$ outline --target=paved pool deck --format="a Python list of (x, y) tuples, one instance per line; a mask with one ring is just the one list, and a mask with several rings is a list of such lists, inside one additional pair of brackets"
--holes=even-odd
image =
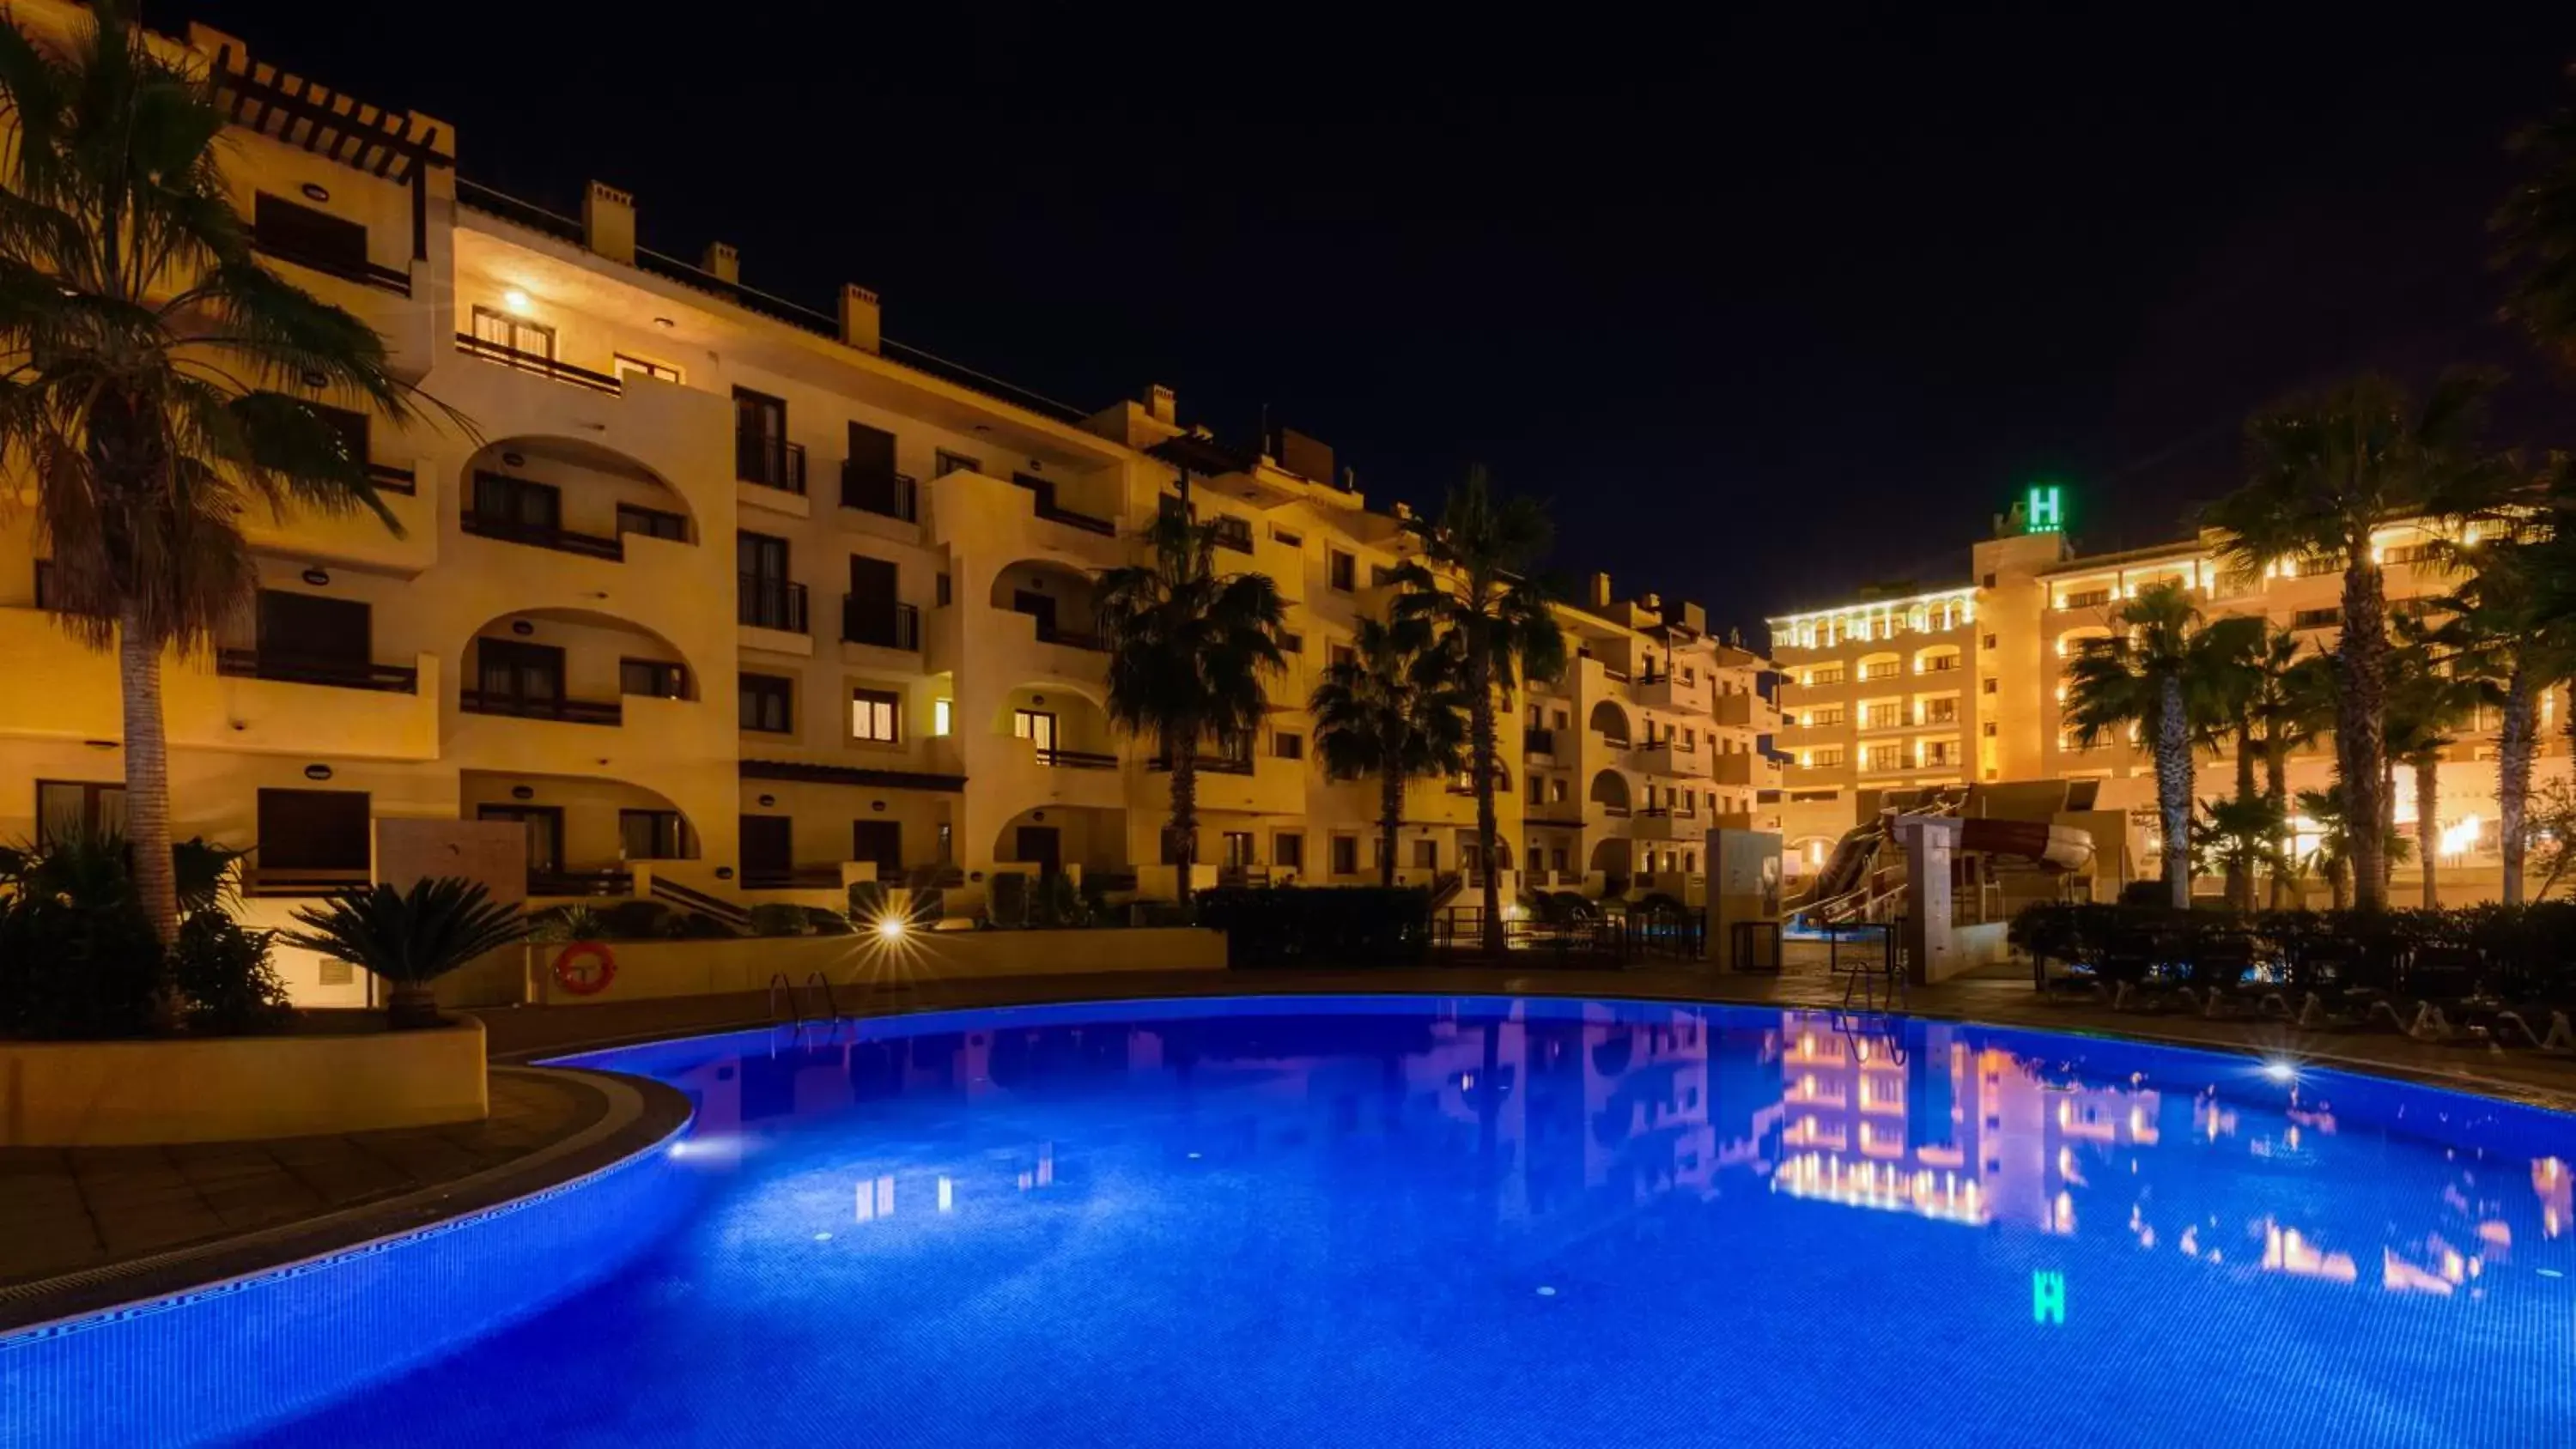
[[(687, 1108), (677, 1093), (650, 1083), (525, 1065), (585, 1048), (771, 1024), (765, 993), (480, 1011), (494, 1065), (490, 1119), (447, 1127), (202, 1146), (0, 1151), (0, 1331), (166, 1293), (351, 1245), (538, 1190), (613, 1162), (676, 1129)], [(1081, 1000), (1354, 993), (1592, 995), (1840, 1010), (1845, 981), (1810, 971), (1763, 977), (1668, 967), (1619, 971), (1460, 966), (1394, 970), (1171, 972), (899, 982), (837, 997), (838, 1012), (861, 1017)], [(2018, 972), (1913, 988), (1900, 1009), (1916, 1015), (2290, 1056), (2318, 1065), (2373, 1072), (2576, 1112), (2576, 1057), (2417, 1042), (2394, 1032), (2303, 1032), (2277, 1020), (2113, 1011), (2092, 998), (2040, 997)]]

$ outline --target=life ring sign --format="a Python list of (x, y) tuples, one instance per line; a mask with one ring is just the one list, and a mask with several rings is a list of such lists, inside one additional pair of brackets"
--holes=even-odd
[(579, 996), (589, 996), (604, 990), (613, 980), (617, 970), (614, 956), (606, 945), (596, 942), (578, 942), (564, 948), (555, 958), (552, 969), (556, 981), (566, 991)]

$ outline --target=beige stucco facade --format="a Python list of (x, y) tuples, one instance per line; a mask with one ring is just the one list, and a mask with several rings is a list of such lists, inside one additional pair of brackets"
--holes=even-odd
[[(1175, 470), (1146, 451), (1184, 433), (1177, 399), (1159, 386), (1100, 411), (1065, 407), (885, 340), (878, 297), (853, 285), (818, 311), (741, 286), (744, 258), (721, 243), (687, 263), (637, 247), (636, 198), (593, 184), (576, 219), (459, 181), (453, 129), (427, 115), (391, 116), (259, 64), (240, 41), (198, 27), (187, 42), (228, 74), (235, 197), (278, 273), (367, 319), (432, 406), (413, 424), (366, 423), (364, 442), (401, 532), (368, 517), (254, 518), (262, 601), (214, 655), (169, 659), (164, 673), (177, 831), (255, 850), (249, 877), (263, 919), (321, 888), (374, 874), (373, 825), (392, 818), (525, 820), (531, 836), (531, 899), (694, 893), (731, 906), (831, 898), (853, 877), (942, 883), (969, 910), (994, 872), (1055, 864), (1154, 884), (1169, 787), (1145, 746), (1109, 728), (1090, 598), (1098, 571), (1139, 558), (1138, 532), (1179, 494)], [(1707, 828), (1755, 821), (1774, 776), (1754, 743), (1772, 727), (1753, 655), (1712, 640), (1696, 606), (1613, 599), (1606, 578), (1562, 612), (1577, 661), (1564, 680), (1530, 688), (1505, 716), (1502, 838), (1517, 885), (1687, 890)], [(1242, 468), (1192, 480), (1192, 506), (1228, 530), (1223, 567), (1267, 573), (1285, 594), (1298, 649), (1250, 757), (1201, 775), (1202, 868), (1314, 881), (1373, 881), (1374, 786), (1325, 778), (1302, 702), (1359, 620), (1387, 606), (1383, 573), (1419, 551), (1414, 525), (1344, 486), (1326, 449), (1291, 435)], [(117, 815), (120, 717), (113, 656), (79, 647), (43, 605), (42, 548), (22, 507), (0, 524), (0, 839)], [(1399, 863), (1409, 881), (1471, 869), (1472, 797), (1429, 780), (1411, 791)], [(357, 990), (292, 963), (301, 1000)], [(68, 7), (31, 3), (16, 14), (39, 27), (65, 24)]]
[[(2083, 555), (2057, 530), (2024, 531), (2015, 516), (1970, 548), (1969, 582), (1948, 589), (1802, 611), (1769, 619), (1785, 717), (1778, 744), (1788, 759), (1781, 803), (1792, 875), (1812, 869), (1885, 791), (1912, 786), (2097, 780), (2096, 807), (2129, 813), (2133, 837), (2122, 856), (2131, 871), (2151, 867), (2154, 791), (2151, 762), (2134, 743), (2112, 739), (2079, 749), (2062, 725), (2063, 668), (2085, 639), (2108, 634), (2111, 610), (2154, 582), (2179, 581), (2208, 616), (2258, 616), (2295, 631), (2316, 650), (2333, 648), (2342, 584), (2340, 567), (2280, 565), (2250, 574), (2229, 568), (2213, 534), (2125, 552)], [(2490, 715), (2462, 729), (2439, 770), (2437, 881), (2448, 903), (2494, 898), (2500, 883), (2492, 719)], [(2446, 593), (2458, 581), (2430, 563), (2437, 525), (2424, 521), (2384, 527), (2373, 539), (2392, 603)], [(2543, 699), (2538, 779), (2565, 774), (2564, 690)], [(2300, 752), (2287, 771), (2293, 793), (2332, 783), (2331, 740)], [(2231, 749), (2196, 756), (2200, 798), (2232, 791), (2236, 760)], [(2416, 797), (2411, 777), (2400, 779), (2394, 802), (2399, 823), (2411, 840)], [(2400, 899), (2415, 900), (2420, 866), (2400, 864), (2393, 887)], [(1923, 752), (1935, 741), (1949, 745), (1932, 765)], [(1955, 712), (1932, 707), (1953, 698)]]

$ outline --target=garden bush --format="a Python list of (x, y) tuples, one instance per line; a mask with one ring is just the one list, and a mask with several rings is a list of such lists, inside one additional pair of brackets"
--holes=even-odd
[(1196, 896), (1197, 923), (1226, 933), (1229, 966), (1313, 965), (1318, 966), (1394, 966), (1420, 963), (1429, 947), (1429, 897), (1420, 888), (1267, 886), (1217, 889)]
[(986, 917), (995, 928), (1012, 929), (1024, 927), (1032, 923), (1033, 878), (1026, 873), (997, 871), (989, 878)]
[(152, 1026), (162, 952), (132, 888), (121, 842), (110, 836), (57, 841), (43, 848), (0, 852), (0, 1035), (43, 1038), (92, 1038), (140, 1035)]
[(277, 1030), (292, 1017), (287, 991), (272, 962), (273, 932), (250, 930), (221, 910), (203, 909), (184, 920), (172, 956), (176, 982), (187, 1002), (187, 1018), (191, 1029), (210, 1034), (235, 1035)]
[(620, 902), (599, 913), (603, 940), (638, 940), (671, 939), (679, 933), (682, 919), (667, 905), (656, 900), (641, 899)]
[(808, 924), (805, 907), (796, 904), (772, 902), (752, 906), (748, 912), (751, 933), (756, 936), (767, 937), (797, 936), (806, 934)]
[(2119, 978), (2141, 974), (2148, 963), (2186, 964), (2239, 938), (2250, 938), (2256, 959), (2295, 984), (2321, 963), (2330, 963), (2336, 985), (2385, 989), (2399, 984), (2398, 972), (2428, 950), (2467, 954), (2485, 988), (2518, 999), (2533, 995), (2576, 996), (2576, 903), (2552, 901), (2512, 907), (2492, 903), (2459, 908), (2386, 910), (2381, 912), (2292, 910), (2248, 913), (2200, 908), (2182, 912), (2165, 905), (2039, 903), (2023, 908), (2008, 927), (2007, 940), (2020, 951), (2052, 961), (2085, 965)]

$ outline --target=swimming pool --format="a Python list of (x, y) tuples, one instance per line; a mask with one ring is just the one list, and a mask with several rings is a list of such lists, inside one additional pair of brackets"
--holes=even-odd
[[(2545, 1444), (2576, 1438), (2576, 1254), (2570, 1228), (2576, 1120), (2436, 1089), (2131, 1043), (1852, 1015), (1584, 1001), (1400, 998), (1255, 999), (984, 1011), (671, 1042), (575, 1059), (672, 1083), (697, 1105), (689, 1133), (558, 1220), (524, 1212), (420, 1242), (380, 1291), (410, 1293), (396, 1341), (465, 1334), (462, 1346), (323, 1405), (292, 1405), (248, 1441), (267, 1445), (1315, 1444)], [(193, 1316), (255, 1311), (255, 1286), (50, 1342), (53, 1352), (114, 1352), (124, 1376), (188, 1372)], [(613, 1252), (618, 1265), (516, 1323), (444, 1322), (499, 1284), (556, 1290)], [(367, 1353), (367, 1343), (302, 1344), (284, 1312), (268, 1336), (281, 1385), (307, 1354)], [(525, 1239), (510, 1263), (449, 1257), (479, 1232)]]

